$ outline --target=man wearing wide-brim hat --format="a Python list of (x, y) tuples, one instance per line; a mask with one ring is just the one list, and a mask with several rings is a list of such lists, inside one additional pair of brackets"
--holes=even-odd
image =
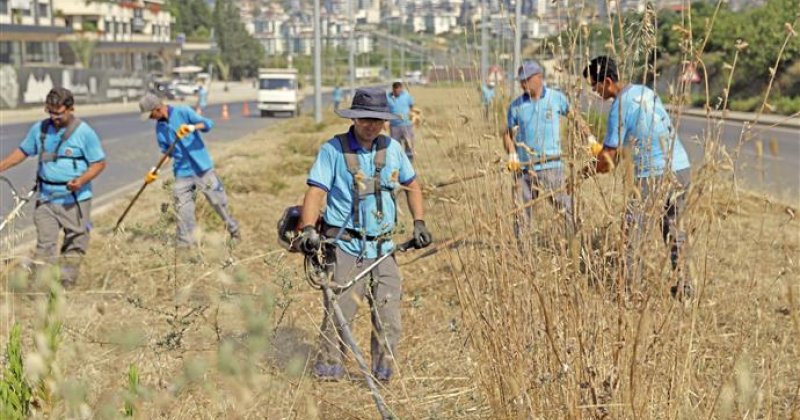
[[(353, 123), (347, 132), (335, 136), (322, 146), (307, 179), (308, 189), (305, 195), (301, 219), (302, 233), (298, 245), (307, 254), (316, 255), (322, 246), (322, 237), (331, 238), (322, 249), (333, 272), (333, 282), (344, 285), (382, 255), (394, 252), (392, 236), (397, 220), (395, 193), (401, 189), (406, 191), (408, 205), (413, 221), (414, 246), (419, 249), (430, 245), (432, 238), (425, 225), (422, 194), (414, 169), (399, 142), (381, 134), (385, 121), (399, 118), (389, 110), (385, 93), (378, 89), (357, 89), (350, 108), (336, 111), (339, 116), (351, 119)], [(401, 331), (400, 315), (401, 277), (395, 258), (385, 259), (366, 276), (338, 296), (337, 300), (347, 322), (351, 324), (361, 298), (366, 298), (371, 307), (373, 328), (371, 342), (373, 375), (379, 380), (388, 381), (394, 369), (393, 359)], [(323, 380), (338, 380), (344, 375), (343, 360), (345, 346), (340, 337), (341, 327), (333, 315), (331, 303), (326, 300), (319, 354), (314, 367), (314, 375)], [(317, 224), (324, 204), (326, 209), (322, 217), (322, 224)]]

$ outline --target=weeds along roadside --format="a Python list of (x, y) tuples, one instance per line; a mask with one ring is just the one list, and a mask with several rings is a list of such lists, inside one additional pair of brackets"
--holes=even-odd
[[(797, 349), (790, 344), (797, 333), (797, 285), (789, 279), (797, 273), (796, 261), (798, 227), (791, 208), (736, 189), (733, 162), (739, 158), (721, 145), (718, 121), (709, 120), (703, 160), (696, 163), (686, 228), (692, 233), (692, 271), (701, 293), (689, 307), (681, 307), (668, 298), (669, 275), (667, 253), (657, 238), (655, 222), (648, 226), (650, 238), (639, 252), (646, 265), (646, 281), (637, 287), (637, 296), (630, 301), (616, 299), (612, 290), (621, 280), (616, 266), (623, 248), (621, 228), (624, 200), (632, 191), (620, 174), (589, 181), (575, 192), (576, 210), (582, 226), (580, 254), (550, 234), (558, 217), (546, 204), (535, 211), (540, 225), (533, 239), (537, 246), (518, 252), (509, 218), (499, 217), (511, 209), (509, 175), (490, 176), (466, 182), (463, 188), (453, 187), (435, 199), (442, 215), (438, 229), (456, 238), (466, 231), (480, 232), (445, 252), (448, 265), (446, 273), (456, 287), (472, 347), (478, 354), (476, 378), (494, 413), (503, 418), (554, 417), (658, 418), (742, 415), (760, 413), (780, 417), (796, 412)], [(472, 169), (486, 167), (486, 150), (500, 150), (500, 137), (467, 127), (454, 128), (459, 118), (480, 122), (478, 112), (470, 113), (463, 107), (427, 130), (440, 141), (422, 144), (423, 156), (445, 143), (438, 152), (467, 176)], [(574, 82), (588, 59), (588, 53), (564, 48), (564, 56), (585, 58), (565, 69), (564, 82)], [(568, 129), (566, 140), (567, 149), (576, 150), (583, 140)], [(647, 213), (651, 222), (659, 218), (661, 208), (651, 207)], [(574, 99), (581, 93), (573, 83), (568, 94)], [(469, 104), (471, 93), (465, 93), (457, 102)], [(632, 64), (623, 65), (630, 81)], [(766, 329), (772, 344), (762, 341)]]

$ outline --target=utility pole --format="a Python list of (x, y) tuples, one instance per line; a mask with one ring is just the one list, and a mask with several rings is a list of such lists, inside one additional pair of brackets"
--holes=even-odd
[(322, 105), (321, 82), (321, 47), (322, 49), (321, 36), (320, 7), (320, 0), (314, 0), (313, 11), (313, 16), (314, 20), (313, 24), (314, 38), (314, 110), (315, 123), (322, 123)]
[(405, 0), (401, 0), (401, 14), (400, 12), (401, 20), (401, 47), (400, 54), (401, 52), (400, 61), (400, 74), (399, 76), (401, 81), (405, 82), (405, 54), (406, 50), (405, 39), (405, 23), (404, 18), (406, 15), (406, 4)]
[(355, 94), (355, 44), (354, 31), (356, 22), (355, 19), (355, 10), (353, 2), (356, 0), (348, 0), (348, 18), (350, 23), (349, 40), (349, 57), (348, 55), (350, 95), (351, 101)]
[(486, 81), (488, 74), (489, 59), (488, 58), (488, 37), (489, 33), (488, 29), (489, 23), (489, 4), (488, 0), (482, 0), (481, 5), (481, 54), (480, 63), (481, 67), (480, 71), (482, 84)]
[[(515, 22), (514, 55), (513, 59), (514, 65), (512, 74), (516, 74), (517, 70), (521, 64), (521, 46), (522, 30), (521, 26), (522, 10), (522, 0), (516, 0), (515, 5)], [(515, 83), (515, 85), (518, 89), (518, 84)]]

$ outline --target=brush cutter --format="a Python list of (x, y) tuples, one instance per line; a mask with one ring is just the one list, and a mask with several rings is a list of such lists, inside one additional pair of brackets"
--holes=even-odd
[(119, 229), (123, 221), (135, 203), (146, 188), (155, 178), (157, 176), (158, 172), (163, 165), (169, 158), (174, 150), (178, 142), (189, 133), (179, 129), (176, 132), (176, 138), (159, 160), (155, 167), (148, 172), (144, 182), (117, 221), (113, 230), (115, 234)]
[[(413, 239), (404, 243), (397, 245), (393, 251), (383, 255), (368, 266), (347, 283), (340, 285), (331, 282), (332, 273), (326, 269), (325, 263), (320, 260), (319, 252), (315, 255), (307, 255), (305, 259), (305, 265), (308, 283), (313, 287), (323, 291), (327, 301), (330, 302), (334, 315), (341, 329), (341, 336), (343, 340), (351, 350), (365, 379), (374, 401), (382, 419), (388, 419), (393, 418), (381, 395), (364, 358), (355, 340), (337, 301), (337, 294), (344, 292), (378, 266), (385, 260), (398, 252), (404, 252), (413, 247), (415, 242)], [(330, 239), (322, 243), (333, 243)]]
[(37, 189), (36, 183), (24, 196), (20, 195), (13, 185), (10, 180), (0, 175), (0, 181), (2, 181), (9, 185), (15, 205), (13, 209), (9, 213), (0, 224), (0, 232), (21, 213), (21, 209), (31, 200), (36, 193)]

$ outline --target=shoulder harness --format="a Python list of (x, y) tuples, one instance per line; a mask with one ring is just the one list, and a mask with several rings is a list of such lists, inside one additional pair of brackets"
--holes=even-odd
[(39, 171), (37, 174), (37, 184), (60, 185), (66, 185), (66, 182), (55, 182), (44, 179), (41, 175), (41, 166), (45, 163), (55, 162), (60, 159), (68, 159), (73, 161), (73, 166), (77, 169), (77, 160), (83, 160), (88, 165), (88, 160), (82, 155), (77, 157), (59, 154), (62, 145), (68, 141), (77, 128), (81, 125), (82, 121), (75, 116), (67, 126), (64, 132), (61, 136), (53, 152), (45, 152), (45, 142), (47, 133), (52, 123), (49, 118), (41, 121), (39, 138), (40, 142), (39, 159)]
[(388, 191), (393, 192), (393, 190), (382, 186), (381, 181), (381, 171), (385, 167), (387, 150), (391, 141), (390, 138), (384, 135), (379, 135), (377, 139), (377, 148), (374, 159), (375, 172), (373, 176), (373, 182), (365, 185), (359, 182), (363, 175), (359, 175), (360, 169), (357, 153), (350, 148), (348, 133), (335, 135), (341, 146), (347, 166), (347, 170), (351, 174), (353, 179), (352, 192), (352, 202), (353, 224), (357, 231), (360, 227), (360, 201), (368, 195), (375, 195), (376, 203), (376, 208), (379, 214), (383, 214), (383, 202), (382, 191)]

